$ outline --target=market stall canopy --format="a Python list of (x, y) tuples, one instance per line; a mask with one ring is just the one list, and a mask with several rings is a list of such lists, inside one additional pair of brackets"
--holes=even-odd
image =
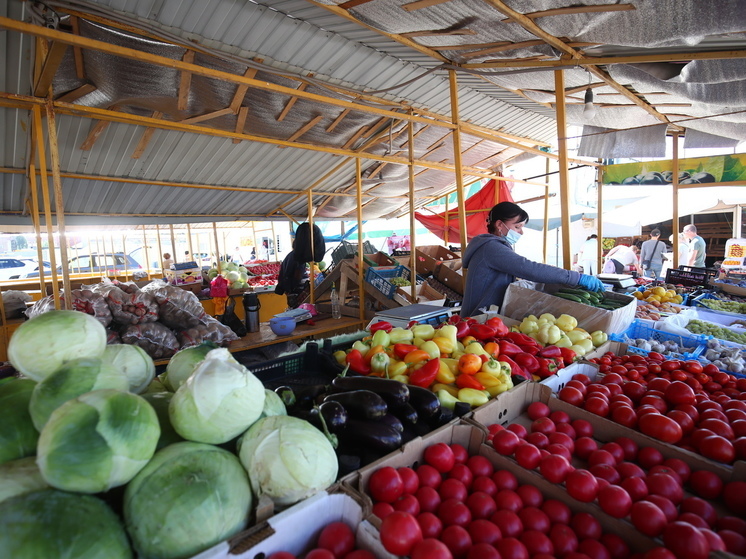
[[(103, 217), (138, 220), (306, 219), (311, 208), (320, 219), (354, 219), (357, 207), (355, 159), (362, 162), (363, 218), (402, 216), (410, 207), (408, 161), (414, 160), (414, 207), (421, 207), (455, 188), (456, 159), (461, 160), (465, 182), (496, 176), (497, 169), (525, 152), (536, 153), (556, 143), (555, 108), (558, 94), (553, 70), (562, 69), (568, 123), (593, 126), (595, 137), (612, 138), (610, 144), (655, 153), (664, 134), (629, 132), (634, 140), (614, 141), (614, 130), (663, 125), (663, 132), (679, 131), (695, 146), (746, 140), (746, 65), (746, 12), (741, 1), (647, 0), (619, 3), (604, 0), (582, 6), (551, 0), (515, 3), (498, 0), (358, 0), (354, 1), (256, 0), (249, 2), (186, 0), (177, 3), (148, 0), (50, 0), (43, 2), (0, 1), (0, 26), (8, 30), (0, 96), (0, 125), (6, 134), (0, 148), (0, 213), (27, 221), (31, 199), (26, 176), (31, 157), (27, 131), (35, 129), (28, 108), (41, 107), (51, 85), (56, 115), (61, 185), (67, 222)], [(456, 71), (461, 135), (453, 135), (449, 73)], [(37, 75), (33, 75), (34, 34), (51, 40)], [(609, 143), (586, 143), (585, 156), (610, 157)], [(595, 117), (584, 111), (585, 92), (594, 92)]]

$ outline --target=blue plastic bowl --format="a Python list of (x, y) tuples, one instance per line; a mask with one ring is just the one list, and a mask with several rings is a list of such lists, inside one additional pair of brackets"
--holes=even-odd
[(269, 322), (271, 330), (278, 336), (291, 334), (294, 330), (296, 326), (295, 318), (291, 317), (273, 317)]

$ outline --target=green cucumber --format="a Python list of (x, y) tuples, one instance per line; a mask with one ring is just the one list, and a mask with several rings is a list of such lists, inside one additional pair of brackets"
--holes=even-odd
[(589, 302), (585, 298), (575, 295), (567, 293), (559, 292), (555, 292), (554, 295), (561, 298), (579, 303), (583, 303), (587, 304)]

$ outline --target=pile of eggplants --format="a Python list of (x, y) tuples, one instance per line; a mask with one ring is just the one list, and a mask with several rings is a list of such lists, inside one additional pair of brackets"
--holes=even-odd
[(340, 375), (335, 377), (330, 383), (298, 387), (280, 386), (274, 390), (282, 399), (286, 406), (288, 414), (306, 420), (328, 434), (338, 443), (336, 449), (340, 465), (340, 477), (384, 456), (412, 439), (425, 434), (470, 410), (469, 404), (453, 411), (442, 408), (436, 394), (427, 389), (384, 378)]

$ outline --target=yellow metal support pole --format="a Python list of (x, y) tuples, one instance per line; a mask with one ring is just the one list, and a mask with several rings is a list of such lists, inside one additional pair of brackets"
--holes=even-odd
[(188, 244), (189, 254), (190, 258), (194, 258), (194, 253), (192, 239), (191, 228), (189, 223), (186, 224), (187, 232)]
[(457, 77), (455, 71), (449, 69), (450, 103), (451, 101), (451, 115), (452, 121), (455, 126), (453, 133), (454, 161), (459, 215), (460, 243), (463, 252), (466, 248), (468, 237), (466, 223), (465, 202), (461, 155), (461, 132), (458, 100)]
[(46, 147), (44, 143), (42, 125), (41, 110), (38, 106), (33, 108), (33, 126), (37, 152), (41, 174), (42, 192), (45, 220), (45, 225), (47, 232), (49, 247), (50, 260), (52, 280), (52, 292), (54, 300), (55, 309), (61, 309), (57, 271), (57, 260), (55, 252), (55, 247), (49, 187), (47, 176), (46, 155)]
[[(125, 280), (128, 280), (129, 273), (128, 266), (128, 262), (126, 246), (126, 234), (122, 234), (122, 250), (124, 259), (125, 267)], [(132, 279), (134, 280), (134, 276)]]
[(365, 308), (365, 283), (362, 256), (362, 238), (363, 234), (362, 227), (363, 220), (362, 205), (362, 163), (359, 158), (355, 160), (356, 170), (356, 184), (357, 206), (358, 240), (359, 261), (358, 270), (359, 302), (359, 317), (361, 321), (366, 319)]
[(563, 265), (565, 269), (571, 269), (570, 210), (568, 156), (566, 133), (566, 113), (564, 91), (564, 75), (563, 70), (555, 70), (556, 115), (559, 155), (560, 207), (561, 205), (562, 231)]
[(543, 246), (543, 263), (548, 263), (548, 255), (549, 247), (548, 249), (549, 237), (549, 199), (550, 183), (549, 185), (550, 178), (549, 174), (550, 170), (550, 160), (547, 158), (545, 167), (547, 175), (544, 196), (544, 210), (543, 229), (544, 233)]
[(679, 174), (678, 170), (679, 152), (679, 133), (674, 131), (672, 139), (673, 155), (672, 168), (672, 203), (673, 211), (672, 215), (673, 249), (673, 268), (677, 268), (688, 263), (679, 262), (679, 226), (679, 204), (678, 200), (679, 196)]
[(147, 280), (151, 279), (150, 273), (151, 274), (150, 260), (149, 258), (148, 243), (146, 230), (143, 224), (143, 245), (145, 257), (145, 262), (146, 266), (145, 267)]
[(158, 246), (158, 262), (160, 263), (159, 268), (161, 271), (162, 277), (165, 277), (165, 273), (164, 273), (162, 261), (163, 261), (163, 254), (161, 240), (160, 229), (158, 224), (156, 223), (157, 244)]
[(170, 236), (172, 251), (172, 257), (174, 261), (174, 262), (178, 262), (177, 258), (176, 247), (173, 224), (169, 224), (169, 228)]
[(33, 224), (36, 238), (37, 250), (37, 254), (39, 265), (39, 281), (42, 298), (47, 295), (46, 288), (46, 275), (43, 264), (44, 259), (43, 254), (41, 229), (39, 211), (38, 188), (35, 170), (35, 164), (32, 160), (29, 166), (30, 171), (29, 182), (32, 203), (31, 214)]
[(603, 167), (600, 166), (601, 162), (599, 158), (599, 166), (596, 170), (597, 174), (597, 215), (596, 219), (597, 239), (597, 265), (596, 267), (597, 273), (600, 273), (602, 268), (603, 250), (603, 222), (602, 218), (603, 212)]
[(415, 187), (414, 164), (414, 140), (413, 125), (411, 121), (407, 123), (409, 164), (408, 168), (409, 192), (408, 191), (410, 222), (410, 262), (411, 270), (410, 287), (412, 300), (413, 304), (417, 302), (416, 282), (417, 274), (417, 268), (416, 264), (417, 260), (415, 256), (417, 247), (416, 240), (416, 224), (414, 208), (414, 193)]
[(215, 246), (215, 255), (217, 263), (217, 268), (219, 274), (221, 271), (220, 250), (219, 247), (219, 240), (217, 230), (216, 222), (212, 222), (213, 234)]

